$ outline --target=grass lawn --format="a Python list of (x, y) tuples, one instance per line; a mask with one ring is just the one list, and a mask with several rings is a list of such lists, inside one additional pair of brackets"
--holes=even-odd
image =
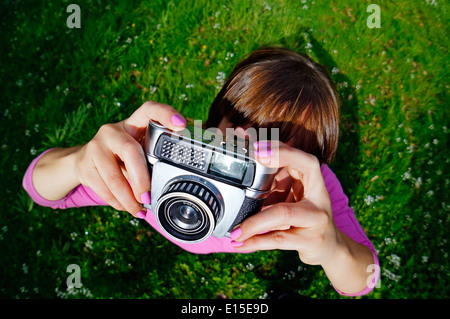
[[(9, 1), (1, 4), (0, 99), (0, 174), (0, 298), (268, 298), (276, 291), (297, 293), (310, 298), (339, 298), (321, 268), (302, 264), (295, 252), (273, 251), (242, 254), (195, 255), (181, 250), (167, 241), (149, 226), (109, 207), (54, 210), (35, 205), (22, 188), (21, 181), (28, 164), (41, 152), (51, 147), (76, 145), (90, 140), (102, 124), (125, 119), (147, 99), (172, 105), (188, 118), (206, 119), (208, 109), (226, 76), (244, 54), (264, 45), (279, 44), (306, 54), (327, 67), (336, 83), (342, 100), (342, 133), (337, 157), (331, 166), (341, 181), (360, 222), (379, 253), (382, 279), (379, 287), (365, 298), (449, 298), (449, 144), (449, 6), (447, 1), (376, 1), (381, 10), (381, 28), (368, 28), (366, 21), (370, 14), (366, 10), (371, 1), (250, 0), (220, 1), (208, 0), (152, 1), (76, 1), (81, 10), (81, 28), (68, 28), (66, 7), (74, 1)], [(82, 288), (66, 289), (67, 268), (72, 263), (80, 266)]]

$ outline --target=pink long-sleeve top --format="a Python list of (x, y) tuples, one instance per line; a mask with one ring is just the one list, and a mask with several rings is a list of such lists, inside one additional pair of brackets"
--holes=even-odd
[[(348, 296), (358, 296), (367, 294), (372, 291), (379, 279), (379, 263), (376, 251), (357, 220), (353, 211), (349, 206), (347, 197), (344, 193), (342, 188), (336, 176), (328, 166), (323, 163), (321, 170), (331, 201), (334, 222), (337, 228), (356, 242), (368, 247), (372, 251), (374, 258), (374, 265), (367, 273), (374, 271), (369, 278), (367, 287), (358, 293), (352, 294), (345, 294), (336, 289), (340, 294)], [(23, 178), (23, 186), (30, 196), (37, 204), (55, 209), (62, 209), (86, 206), (104, 206), (109, 205), (99, 197), (93, 190), (86, 186), (80, 185), (75, 188), (63, 198), (59, 200), (53, 201), (48, 200), (39, 195), (33, 184), (32, 177), (33, 171), (38, 161), (48, 150), (33, 160), (29, 166)], [(219, 238), (211, 236), (207, 239), (199, 243), (190, 244), (178, 242), (168, 237), (160, 228), (153, 213), (148, 212), (145, 219), (151, 226), (170, 241), (187, 251), (198, 254), (219, 253), (238, 253), (231, 244), (231, 239), (227, 237)]]

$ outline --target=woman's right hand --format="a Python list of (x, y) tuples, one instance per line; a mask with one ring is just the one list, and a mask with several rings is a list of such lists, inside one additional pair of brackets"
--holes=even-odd
[(168, 105), (147, 101), (128, 118), (122, 122), (111, 124), (106, 124), (102, 126), (92, 140), (78, 150), (75, 163), (75, 172), (80, 183), (89, 187), (106, 202), (117, 210), (125, 210), (135, 216), (143, 210), (141, 203), (149, 204), (150, 198), (150, 177), (143, 149), (141, 144), (150, 120), (157, 121), (166, 127), (173, 130), (182, 130), (186, 125), (186, 121), (175, 109)]
[(70, 148), (56, 148), (43, 155), (37, 163), (33, 171), (33, 184), (36, 190), (45, 200), (59, 200), (66, 196), (72, 189), (81, 184), (89, 187), (102, 199), (117, 210), (125, 210), (135, 216), (143, 210), (141, 203), (149, 204), (150, 200), (150, 177), (143, 149), (141, 144), (150, 120), (155, 120), (173, 131), (182, 130), (186, 125), (184, 118), (171, 106), (159, 103), (147, 101), (127, 119), (118, 123), (103, 125), (91, 141), (84, 145)]

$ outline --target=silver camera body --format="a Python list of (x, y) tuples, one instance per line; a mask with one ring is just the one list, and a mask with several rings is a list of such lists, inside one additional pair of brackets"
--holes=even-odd
[(151, 205), (147, 207), (152, 210), (161, 229), (171, 238), (177, 241), (187, 243), (198, 243), (212, 236), (220, 238), (226, 236), (245, 219), (254, 214), (259, 212), (270, 189), (275, 174), (278, 170), (274, 168), (269, 168), (257, 162), (253, 154), (253, 146), (247, 140), (234, 136), (225, 140), (220, 131), (203, 130), (199, 127), (189, 126), (182, 131), (171, 131), (158, 123), (150, 121), (144, 141), (144, 148), (151, 176)]

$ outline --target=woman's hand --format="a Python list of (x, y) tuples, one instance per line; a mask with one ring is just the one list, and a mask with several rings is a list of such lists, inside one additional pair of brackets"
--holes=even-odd
[[(330, 280), (337, 289), (347, 293), (357, 293), (367, 286), (367, 266), (375, 262), (371, 252), (367, 247), (355, 242), (339, 230), (334, 224), (330, 199), (321, 171), (319, 161), (314, 156), (280, 142), (278, 147), (267, 149), (257, 148), (257, 160), (266, 166), (282, 168), (277, 176), (284, 174), (291, 178), (291, 185), (285, 201), (266, 206), (258, 213), (245, 220), (238, 229), (234, 230), (231, 235), (235, 249), (244, 251), (282, 249), (298, 251), (299, 257), (304, 263), (322, 266)], [(267, 142), (259, 142), (259, 145), (267, 145)]]
[[(333, 222), (330, 198), (325, 185), (320, 168), (320, 164), (316, 157), (302, 151), (280, 143), (278, 147), (273, 147), (268, 150), (261, 149), (257, 150), (258, 160), (265, 166), (284, 168), (279, 174), (287, 173), (292, 182), (286, 201), (264, 207), (261, 212), (249, 218), (242, 223), (240, 229), (241, 235), (234, 240), (243, 244), (235, 248), (239, 250), (269, 250), (274, 249), (297, 250), (302, 261), (309, 264), (321, 264), (327, 261), (336, 249), (339, 238), (339, 234)], [(233, 233), (234, 238), (237, 233)]]
[(43, 197), (50, 200), (54, 200), (62, 198), (76, 186), (82, 184), (89, 187), (108, 204), (118, 210), (125, 210), (135, 216), (143, 210), (141, 203), (149, 203), (150, 178), (146, 160), (141, 143), (150, 120), (154, 120), (173, 130), (182, 130), (185, 126), (187, 121), (174, 109), (168, 105), (147, 101), (127, 119), (118, 123), (103, 125), (91, 141), (82, 146), (69, 149), (55, 149), (45, 154), (39, 161), (33, 173), (33, 182), (38, 193)]
[(168, 105), (152, 102), (146, 102), (127, 119), (119, 123), (103, 125), (92, 140), (79, 150), (75, 166), (78, 179), (81, 184), (88, 186), (98, 195), (110, 205), (119, 210), (125, 210), (134, 215), (142, 211), (141, 203), (149, 201), (150, 177), (141, 142), (144, 136), (150, 120), (156, 120), (171, 130), (179, 130), (185, 128), (186, 122), (177, 111)]

